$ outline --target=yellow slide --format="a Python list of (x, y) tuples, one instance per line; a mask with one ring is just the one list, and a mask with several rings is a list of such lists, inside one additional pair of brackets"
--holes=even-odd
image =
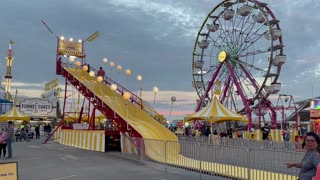
[[(98, 82), (96, 77), (90, 77), (88, 73), (78, 68), (64, 68), (77, 79), (97, 96), (109, 107), (139, 133), (140, 133), (144, 140), (145, 152), (148, 157), (158, 162), (170, 164), (175, 166), (189, 168), (195, 170), (201, 170), (204, 172), (209, 172), (239, 179), (248, 179), (248, 168), (235, 166), (201, 161), (193, 159), (180, 155), (180, 145), (175, 134), (170, 131), (139, 107), (129, 101), (124, 100), (121, 95), (111, 90), (111, 88), (103, 83)], [(294, 179), (295, 177), (286, 175), (251, 169), (250, 171), (250, 176), (258, 179), (262, 179), (266, 180), (271, 179), (277, 180), (286, 179)]]

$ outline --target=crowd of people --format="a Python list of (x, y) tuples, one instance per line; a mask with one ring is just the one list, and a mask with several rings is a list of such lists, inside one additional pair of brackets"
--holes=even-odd
[(224, 137), (233, 138), (234, 136), (234, 135), (238, 138), (243, 138), (243, 131), (239, 130), (234, 130), (230, 127), (229, 127), (224, 131), (218, 132), (218, 130), (217, 129), (213, 129), (211, 130), (212, 127), (203, 125), (200, 129), (196, 129), (193, 127), (191, 127), (190, 125), (183, 128), (179, 127), (175, 127), (169, 126), (169, 130), (178, 135), (191, 136), (207, 136), (207, 137), (212, 135), (220, 137)]
[[(193, 136), (208, 136), (215, 135), (222, 138), (224, 137), (231, 138), (239, 138), (237, 139), (245, 138), (245, 134), (244, 136), (246, 130), (238, 129), (233, 129), (230, 127), (228, 127), (223, 130), (218, 131), (217, 129), (210, 127), (212, 126), (202, 125), (200, 129), (195, 129), (195, 128), (189, 125), (183, 128), (181, 127), (174, 127), (172, 125), (168, 126), (169, 130), (176, 134), (176, 135)], [(268, 123), (266, 123), (263, 127), (259, 128), (262, 134), (262, 140), (269, 141), (273, 141), (271, 134), (271, 129)], [(281, 132), (282, 137), (284, 142), (288, 142), (292, 140), (292, 131), (289, 127), (285, 127)], [(259, 131), (253, 127), (251, 127), (248, 138), (255, 139), (255, 137)], [(306, 134), (306, 132), (303, 133)]]
[[(0, 158), (8, 158), (8, 159), (12, 158), (12, 143), (15, 141), (30, 141), (29, 136), (30, 130), (30, 126), (23, 124), (18, 128), (15, 130), (13, 126), (13, 122), (12, 121), (8, 121), (7, 126), (1, 129), (0, 134)], [(43, 126), (44, 134), (45, 136), (49, 136), (51, 134), (52, 130), (51, 125), (49, 124)], [(34, 129), (35, 133), (35, 137), (36, 139), (40, 139), (40, 125), (36, 125)]]

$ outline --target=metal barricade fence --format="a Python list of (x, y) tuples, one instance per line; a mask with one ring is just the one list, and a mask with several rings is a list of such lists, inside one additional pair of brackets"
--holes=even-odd
[(217, 139), (208, 143), (202, 143), (191, 141), (166, 141), (147, 139), (142, 139), (136, 138), (134, 143), (136, 150), (129, 153), (125, 152), (122, 153), (124, 157), (134, 160), (142, 161), (142, 162), (160, 166), (167, 171), (168, 167), (199, 173), (199, 179), (202, 179), (203, 175), (217, 176), (236, 179), (265, 180), (273, 179), (284, 180), (291, 180), (296, 179), (299, 171), (300, 170), (295, 168), (287, 169), (285, 162), (300, 162), (305, 152), (295, 152), (282, 144), (266, 142), (255, 142), (248, 140), (243, 141), (232, 139)]
[[(121, 154), (124, 158), (132, 160), (141, 161), (141, 157), (143, 153), (143, 149), (139, 148), (144, 146), (140, 144), (142, 140), (142, 139), (139, 138), (129, 139), (127, 137), (123, 137), (127, 139), (123, 140), (125, 142), (121, 142), (124, 144), (121, 144)], [(125, 147), (125, 146), (129, 146), (130, 147)]]
[[(249, 168), (252, 169), (252, 179), (267, 179), (266, 177), (270, 176), (270, 178), (287, 180), (296, 179), (296, 177), (299, 173), (299, 169), (295, 168), (287, 168), (286, 163), (287, 162), (301, 162), (302, 159), (304, 155), (304, 153), (298, 152), (291, 152), (280, 150), (257, 149), (249, 149), (250, 160), (249, 164)], [(270, 171), (274, 174), (272, 176), (270, 175)]]
[[(165, 155), (166, 145), (166, 141), (149, 139), (141, 139), (140, 149), (142, 150), (141, 159), (143, 162), (147, 163), (161, 166), (165, 167), (165, 159), (166, 153)], [(148, 148), (145, 148), (146, 147)]]
[(204, 136), (194, 136), (196, 137), (188, 136), (178, 136), (180, 142), (181, 141), (185, 141), (199, 143), (206, 143), (215, 145), (220, 144), (218, 145), (232, 146), (250, 148), (248, 149), (255, 148), (262, 148), (272, 150), (283, 150), (291, 152), (296, 152), (298, 149), (295, 148), (299, 145), (297, 143), (293, 142), (284, 142), (264, 141), (259, 141), (247, 139), (232, 139), (225, 137), (220, 137), (208, 136), (210, 137)]

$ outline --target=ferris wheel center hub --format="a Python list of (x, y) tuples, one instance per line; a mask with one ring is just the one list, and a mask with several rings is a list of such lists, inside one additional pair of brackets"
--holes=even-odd
[(224, 50), (220, 52), (218, 56), (219, 63), (220, 62), (224, 62), (227, 57), (227, 55), (226, 50), (225, 52)]

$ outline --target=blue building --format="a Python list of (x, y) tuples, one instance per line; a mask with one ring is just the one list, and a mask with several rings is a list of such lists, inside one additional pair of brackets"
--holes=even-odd
[(0, 115), (4, 114), (11, 110), (13, 105), (13, 102), (7, 101), (9, 100), (1, 99), (0, 100)]

